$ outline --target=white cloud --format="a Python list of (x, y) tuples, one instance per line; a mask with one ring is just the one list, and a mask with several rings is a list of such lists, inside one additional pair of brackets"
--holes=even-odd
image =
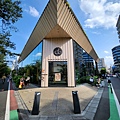
[(108, 51), (104, 51), (104, 53), (108, 54), (109, 52)]
[(108, 67), (113, 66), (114, 62), (113, 61), (113, 57), (111, 56), (105, 56), (104, 60), (105, 58), (105, 63)]
[(38, 53), (34, 56), (38, 57), (41, 56), (41, 53)]
[(99, 32), (93, 32), (91, 33), (98, 35), (102, 33)]
[(113, 3), (114, 2), (108, 2), (108, 0), (79, 0), (81, 10), (86, 14), (87, 18), (87, 20), (85, 22), (85, 27), (93, 28), (98, 27), (111, 28), (112, 26), (112, 28), (116, 27), (116, 23), (117, 23), (118, 16), (120, 13), (120, 2), (117, 2), (117, 1)]
[(39, 13), (34, 7), (30, 6), (29, 5), (29, 10), (25, 9), (26, 13), (27, 12), (34, 17), (39, 17)]

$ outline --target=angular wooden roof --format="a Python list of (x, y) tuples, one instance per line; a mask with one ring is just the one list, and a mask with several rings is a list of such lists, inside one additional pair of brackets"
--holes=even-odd
[(44, 10), (35, 27), (31, 35), (22, 52), (19, 61), (20, 62), (26, 58), (30, 53), (43, 39), (54, 38), (71, 38), (77, 42), (97, 63), (99, 60), (99, 59), (94, 49), (85, 33), (82, 28), (79, 22), (74, 14), (72, 10), (69, 6), (66, 0), (50, 0)]

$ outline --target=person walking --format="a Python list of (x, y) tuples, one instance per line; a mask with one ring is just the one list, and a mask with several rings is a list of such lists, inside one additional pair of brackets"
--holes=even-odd
[(4, 74), (2, 77), (2, 82), (4, 85), (6, 78), (6, 76)]
[(108, 87), (111, 87), (111, 82), (110, 77), (107, 77)]
[(29, 86), (30, 81), (30, 77), (28, 76), (26, 79), (26, 85)]
[(97, 83), (97, 87), (99, 88), (100, 87), (101, 79), (99, 76)]
[(20, 77), (20, 83), (19, 88), (23, 88), (24, 87), (25, 89), (25, 81), (24, 83), (25, 80), (23, 76), (21, 79)]

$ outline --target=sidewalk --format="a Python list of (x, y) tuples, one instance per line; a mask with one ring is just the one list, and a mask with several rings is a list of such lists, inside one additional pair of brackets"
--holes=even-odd
[[(40, 88), (32, 84), (31, 84), (25, 89), (16, 90), (15, 93), (15, 94), (18, 104), (20, 119), (21, 120), (93, 120), (103, 91), (103, 88), (99, 88), (93, 87), (90, 85), (86, 83), (87, 84), (80, 85), (76, 87), (72, 88), (64, 87), (56, 87)], [(40, 107), (40, 111), (39, 115), (31, 115), (32, 107), (33, 107), (34, 97), (35, 92), (39, 92), (41, 93), (40, 100), (40, 104), (39, 109)], [(80, 102), (81, 114), (74, 114), (73, 101), (72, 95), (72, 91), (78, 91), (78, 95)], [(13, 85), (14, 87), (14, 84)]]

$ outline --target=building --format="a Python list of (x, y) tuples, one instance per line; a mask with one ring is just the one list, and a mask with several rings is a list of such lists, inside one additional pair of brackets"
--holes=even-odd
[[(99, 60), (98, 56), (95, 51), (88, 38), (81, 26), (78, 20), (66, 0), (49, 0), (49, 1), (43, 12), (34, 29), (32, 33), (21, 54), (20, 58), (18, 62), (22, 62), (23, 67), (24, 66), (28, 64), (35, 67), (34, 68), (35, 70), (31, 72), (30, 66), (27, 67), (29, 68), (28, 72), (32, 78), (40, 78), (37, 76), (41, 76), (41, 87), (56, 86), (64, 85), (65, 86), (72, 87), (76, 86), (75, 77), (75, 67), (74, 46), (74, 42), (75, 42), (85, 50), (96, 62), (96, 65)], [(40, 67), (41, 64), (41, 69)]]
[(89, 74), (89, 75), (93, 74), (94, 70), (94, 61), (92, 57), (88, 54), (86, 52), (82, 52), (84, 53), (82, 54), (85, 67), (86, 67), (87, 74)]
[[(118, 20), (116, 25), (118, 33), (118, 37), (120, 40), (120, 16), (119, 14)], [(119, 40), (119, 42), (120, 42), (120, 41)]]
[(98, 69), (100, 73), (101, 68), (106, 68), (104, 58), (100, 58), (98, 64)]
[(119, 66), (120, 64), (120, 45), (117, 46), (116, 45), (113, 49), (112, 47), (112, 52), (114, 63), (115, 66)]
[(78, 79), (78, 73), (79, 75), (82, 71), (82, 69), (81, 64), (84, 63), (82, 53), (83, 55), (83, 50), (74, 40), (73, 42), (73, 47), (74, 55), (75, 69), (76, 73), (75, 71), (75, 74)]

